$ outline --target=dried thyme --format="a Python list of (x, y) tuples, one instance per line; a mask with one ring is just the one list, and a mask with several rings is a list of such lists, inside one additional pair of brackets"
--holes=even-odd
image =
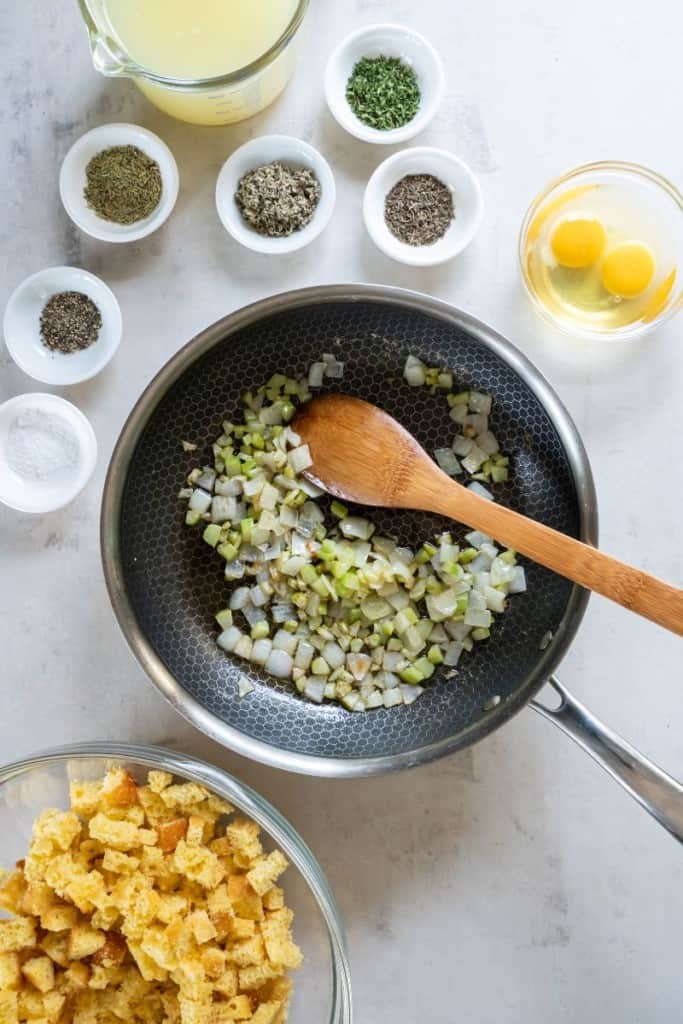
[(240, 180), (234, 197), (243, 219), (258, 233), (270, 237), (285, 237), (303, 228), (311, 221), (320, 200), (321, 186), (315, 174), (307, 168), (289, 168), (278, 162), (273, 162), (256, 168), (245, 174)]
[(385, 200), (385, 221), (392, 234), (402, 242), (415, 246), (431, 245), (443, 237), (454, 217), (453, 195), (448, 186), (431, 174), (405, 175), (388, 193)]
[(133, 224), (147, 217), (157, 208), (162, 196), (162, 181), (159, 164), (133, 144), (107, 148), (92, 158), (85, 169), (87, 182), (84, 193), (87, 204), (100, 217), (111, 222), (127, 225)]
[(412, 68), (396, 57), (379, 56), (372, 58), (363, 58), (355, 64), (346, 86), (346, 98), (353, 113), (365, 124), (378, 130), (390, 130), (402, 127), (414, 118), (420, 106), (420, 91), (416, 74)]
[(76, 291), (66, 291), (54, 295), (46, 302), (40, 317), (40, 333), (42, 341), (49, 349), (67, 354), (85, 349), (97, 340), (102, 324), (102, 317), (96, 304), (86, 295)]

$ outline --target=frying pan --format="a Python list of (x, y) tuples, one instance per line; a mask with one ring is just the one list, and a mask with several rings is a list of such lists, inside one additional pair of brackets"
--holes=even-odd
[[(183, 527), (184, 508), (176, 495), (191, 467), (210, 460), (211, 443), (221, 432), (221, 420), (238, 415), (240, 394), (278, 372), (299, 375), (324, 352), (334, 352), (346, 365), (342, 390), (384, 406), (430, 451), (453, 434), (446, 403), (402, 382), (402, 368), (409, 352), (454, 372), (458, 385), (474, 387), (495, 396), (493, 428), (513, 467), (510, 481), (497, 491), (500, 502), (591, 544), (597, 541), (596, 497), (586, 453), (569, 415), (543, 377), (509, 342), (480, 322), (436, 299), (398, 289), (368, 285), (316, 287), (272, 297), (232, 314), (203, 332), (171, 359), (143, 393), (123, 429), (112, 458), (104, 490), (101, 530), (104, 569), (111, 602), (130, 647), (155, 685), (184, 716), (218, 742), (256, 760), (291, 771), (328, 776), (357, 776), (418, 765), (468, 746), (504, 724), (527, 703), (577, 741), (679, 839), (683, 839), (683, 788), (594, 719), (555, 679), (559, 708), (531, 700), (552, 675), (578, 629), (589, 594), (536, 564), (526, 564), (528, 588), (497, 621), (492, 638), (461, 659), (456, 678), (448, 682), (437, 673), (427, 691), (411, 706), (354, 714), (337, 705), (315, 706), (302, 698), (289, 686), (217, 649), (214, 613), (227, 602), (221, 564), (196, 532)], [(445, 520), (419, 512), (372, 510), (379, 530), (411, 546), (444, 528)], [(256, 690), (241, 700), (236, 693), (240, 673), (251, 676)], [(197, 443), (197, 452), (184, 453), (180, 440)]]

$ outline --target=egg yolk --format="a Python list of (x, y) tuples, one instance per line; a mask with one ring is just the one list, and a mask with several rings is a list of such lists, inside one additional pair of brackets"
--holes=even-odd
[(625, 298), (634, 298), (643, 293), (652, 282), (655, 271), (655, 261), (652, 252), (644, 244), (632, 242), (619, 245), (606, 256), (601, 269), (601, 281), (606, 290), (613, 295)]
[(584, 218), (566, 219), (558, 225), (551, 237), (551, 247), (554, 257), (561, 266), (571, 268), (585, 268), (595, 263), (602, 253), (606, 240), (605, 230), (599, 220)]

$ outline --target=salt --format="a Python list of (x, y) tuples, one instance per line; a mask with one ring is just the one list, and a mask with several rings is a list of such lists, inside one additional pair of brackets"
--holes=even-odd
[(10, 427), (6, 442), (6, 456), (9, 467), (18, 475), (28, 480), (43, 480), (61, 471), (74, 468), (80, 460), (80, 448), (76, 434), (70, 424), (60, 416), (37, 409), (28, 409), (20, 412)]

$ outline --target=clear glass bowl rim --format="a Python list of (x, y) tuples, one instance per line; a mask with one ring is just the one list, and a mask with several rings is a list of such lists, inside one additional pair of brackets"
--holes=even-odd
[(101, 41), (106, 47), (108, 53), (116, 63), (116, 67), (109, 72), (111, 74), (143, 78), (163, 87), (187, 91), (202, 90), (208, 88), (231, 86), (238, 86), (270, 65), (290, 43), (300, 28), (309, 5), (310, 0), (297, 0), (297, 6), (287, 27), (271, 47), (249, 64), (225, 75), (203, 79), (189, 79), (171, 78), (155, 73), (131, 60), (129, 56), (116, 40), (110, 38), (94, 18), (90, 8), (90, 0), (77, 0), (81, 15), (87, 27), (93, 52)]
[(670, 319), (683, 305), (683, 289), (679, 283), (678, 294), (664, 310), (650, 322), (645, 324), (639, 322), (614, 332), (599, 332), (577, 327), (570, 331), (539, 301), (530, 284), (526, 268), (525, 245), (529, 225), (539, 208), (556, 189), (583, 174), (605, 171), (619, 171), (648, 179), (665, 191), (683, 214), (683, 195), (675, 185), (660, 173), (635, 162), (612, 160), (591, 162), (575, 167), (552, 180), (538, 192), (528, 207), (521, 224), (518, 241), (518, 257), (520, 272), (525, 289), (534, 307), (545, 321), (565, 333), (571, 333), (586, 339), (604, 341), (626, 341), (645, 334)]
[(332, 967), (332, 1004), (329, 1024), (353, 1024), (349, 961), (341, 916), (334, 897), (323, 871), (310, 849), (286, 819), (266, 800), (250, 787), (223, 770), (190, 755), (160, 747), (109, 742), (91, 742), (61, 746), (0, 767), (0, 786), (44, 766), (75, 760), (99, 759), (132, 763), (148, 768), (165, 770), (207, 786), (259, 823), (284, 851), (305, 880), (317, 904), (327, 929)]

